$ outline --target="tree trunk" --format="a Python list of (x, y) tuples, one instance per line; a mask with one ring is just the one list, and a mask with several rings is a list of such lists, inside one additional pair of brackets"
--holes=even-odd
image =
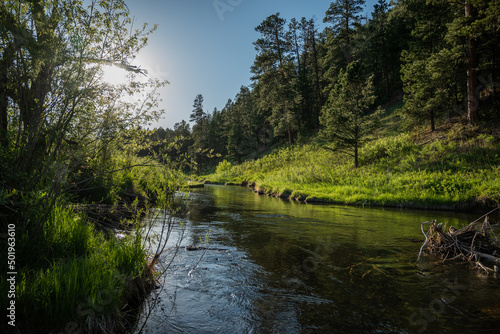
[(359, 168), (359, 162), (358, 151), (358, 147), (356, 144), (354, 147), (354, 160), (355, 168)]
[(431, 131), (434, 132), (435, 130), (435, 115), (434, 111), (431, 111), (430, 114), (430, 119)]
[(7, 111), (8, 105), (7, 82), (8, 68), (9, 64), (5, 60), (7, 59), (4, 57), (0, 63), (0, 145), (3, 147), (8, 147), (8, 141), (7, 136), (8, 122)]
[(383, 64), (382, 69), (383, 77), (385, 81), (386, 104), (388, 105), (390, 98), (390, 86), (389, 69), (388, 59), (387, 55), (389, 54), (388, 50), (386, 34), (385, 26), (384, 25), (382, 21), (382, 25), (381, 29), (382, 33), (382, 38), (381, 36), (383, 46), (382, 47), (383, 51), (382, 56), (382, 60)]
[[(476, 96), (477, 80), (477, 42), (474, 36), (470, 35), (467, 39), (468, 58), (467, 81), (467, 118), (470, 123), (476, 123), (479, 119), (479, 104), (478, 106), (479, 101)], [(473, 6), (470, 2), (470, 0), (466, 0), (465, 5), (465, 14), (466, 18), (471, 18), (474, 14), (474, 10)]]
[(345, 26), (346, 36), (345, 55), (347, 63), (348, 64), (350, 64), (352, 60), (351, 54), (350, 39), (350, 34), (349, 29), (350, 25), (349, 20), (349, 14), (346, 13), (346, 19)]
[(323, 98), (321, 85), (320, 80), (320, 75), (319, 62), (318, 58), (316, 41), (314, 31), (314, 29), (312, 29), (311, 39), (312, 43), (313, 51), (314, 64), (315, 76), (315, 80), (316, 90), (319, 102), (320, 110), (323, 105)]
[(285, 75), (282, 69), (283, 61), (283, 57), (281, 47), (281, 41), (279, 37), (279, 32), (277, 27), (276, 26), (274, 31), (275, 37), (275, 41), (277, 49), (278, 54), (278, 58), (279, 64), (278, 71), (280, 71), (282, 82), (283, 87), (285, 84)]
[[(302, 67), (300, 54), (300, 50), (297, 34), (295, 29), (293, 32), (293, 39), (295, 50), (297, 61), (299, 77), (302, 72)], [(304, 64), (305, 66), (305, 62), (304, 60)]]
[(388, 63), (386, 53), (384, 53), (383, 60), (384, 62), (382, 74), (385, 80), (385, 84), (386, 102), (386, 107), (389, 103), (390, 97), (390, 81), (389, 76)]

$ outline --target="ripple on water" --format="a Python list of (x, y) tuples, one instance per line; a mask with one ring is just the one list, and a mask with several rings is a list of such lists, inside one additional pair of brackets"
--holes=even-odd
[[(182, 247), (166, 273), (164, 289), (158, 291), (158, 304), (146, 326), (145, 333), (327, 333), (415, 333), (422, 329), (422, 321), (426, 322), (426, 329), (436, 332), (459, 332), (466, 328), (472, 332), (492, 332), (500, 327), (498, 304), (500, 297), (500, 280), (451, 264), (445, 264), (427, 256), (416, 262), (421, 243), (410, 242), (421, 237), (420, 222), (443, 217), (450, 218), (455, 226), (472, 221), (449, 213), (427, 212), (404, 212), (399, 210), (361, 209), (348, 207), (300, 205), (266, 197), (259, 197), (238, 188), (206, 187), (198, 193), (190, 194), (190, 219), (184, 223), (186, 238), (180, 246), (199, 244), (211, 228), (209, 246), (227, 250), (185, 251)], [(161, 261), (168, 262), (172, 257), (164, 256)], [(174, 230), (173, 239), (182, 234)]]

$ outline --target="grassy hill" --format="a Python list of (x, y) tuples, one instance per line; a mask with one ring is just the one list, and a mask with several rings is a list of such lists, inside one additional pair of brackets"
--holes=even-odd
[(400, 133), (393, 117), (390, 113), (386, 118), (386, 125), (380, 134), (382, 138), (369, 143), (361, 151), (361, 168), (354, 169), (352, 158), (343, 153), (327, 149), (320, 139), (315, 138), (304, 144), (278, 149), (261, 158), (234, 166), (227, 161), (221, 162), (213, 174), (198, 178), (208, 182), (251, 185), (258, 192), (280, 197), (309, 202), (324, 202), (344, 204), (456, 210), (477, 210), (498, 206), (500, 202), (500, 134), (496, 126), (472, 126), (459, 123), (446, 123), (433, 132), (422, 130)]

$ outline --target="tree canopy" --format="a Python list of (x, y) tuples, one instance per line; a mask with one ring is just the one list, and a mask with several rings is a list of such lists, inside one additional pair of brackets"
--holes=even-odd
[[(108, 168), (109, 146), (124, 136), (131, 136), (128, 131), (149, 124), (160, 116), (162, 112), (158, 107), (159, 97), (156, 90), (166, 83), (147, 76), (145, 71), (132, 63), (136, 56), (147, 43), (149, 36), (157, 27), (149, 28), (147, 24), (134, 30), (127, 6), (123, 1), (36, 1), (5, 1), (0, 4), (0, 183), (3, 190), (15, 189), (21, 192), (42, 191), (46, 194), (44, 207), (50, 207), (61, 193), (71, 187), (69, 181), (81, 173), (82, 166), (87, 166), (93, 161), (100, 161), (94, 165), (102, 172)], [(117, 66), (127, 73), (127, 81), (113, 86), (103, 79), (103, 66)]]
[[(357, 120), (369, 123), (378, 106), (384, 108), (398, 106), (395, 116), (401, 118), (406, 127), (423, 126), (434, 131), (442, 122), (459, 121), (475, 123), (499, 117), (497, 87), (499, 68), (499, 5), (494, 1), (468, 1), (462, 4), (447, 1), (405, 0), (389, 1), (379, 0), (370, 15), (364, 15), (365, 0), (336, 0), (325, 9), (324, 18), (325, 28), (320, 32), (315, 19), (307, 17), (286, 19), (279, 13), (271, 14), (255, 27), (258, 36), (254, 43), (256, 54), (251, 68), (252, 84), (243, 88), (220, 109), (213, 113), (207, 113), (202, 123), (200, 117), (192, 115), (192, 139), (203, 138), (192, 146), (191, 153), (200, 152), (213, 158), (203, 161), (204, 169), (212, 168), (225, 158), (237, 162), (257, 156), (274, 145), (293, 144), (321, 132), (340, 149), (339, 131), (356, 132), (348, 126), (356, 114)], [(360, 148), (369, 136), (359, 135), (353, 142), (344, 135), (343, 143), (352, 148), (348, 151), (355, 156), (354, 147)], [(355, 64), (357, 76), (351, 75)]]

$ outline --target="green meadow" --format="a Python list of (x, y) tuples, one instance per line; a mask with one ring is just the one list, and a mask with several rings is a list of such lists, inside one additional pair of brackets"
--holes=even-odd
[(249, 184), (262, 193), (309, 202), (326, 202), (342, 204), (461, 210), (481, 209), (498, 205), (500, 201), (500, 150), (499, 139), (495, 134), (479, 133), (479, 128), (456, 124), (443, 127), (434, 132), (416, 132), (387, 135), (366, 145), (360, 151), (360, 168), (354, 168), (351, 156), (338, 151), (327, 149), (319, 139), (313, 139), (309, 143), (278, 149), (266, 156), (234, 166), (226, 161), (221, 162), (214, 173), (200, 178), (205, 181), (221, 183)]

